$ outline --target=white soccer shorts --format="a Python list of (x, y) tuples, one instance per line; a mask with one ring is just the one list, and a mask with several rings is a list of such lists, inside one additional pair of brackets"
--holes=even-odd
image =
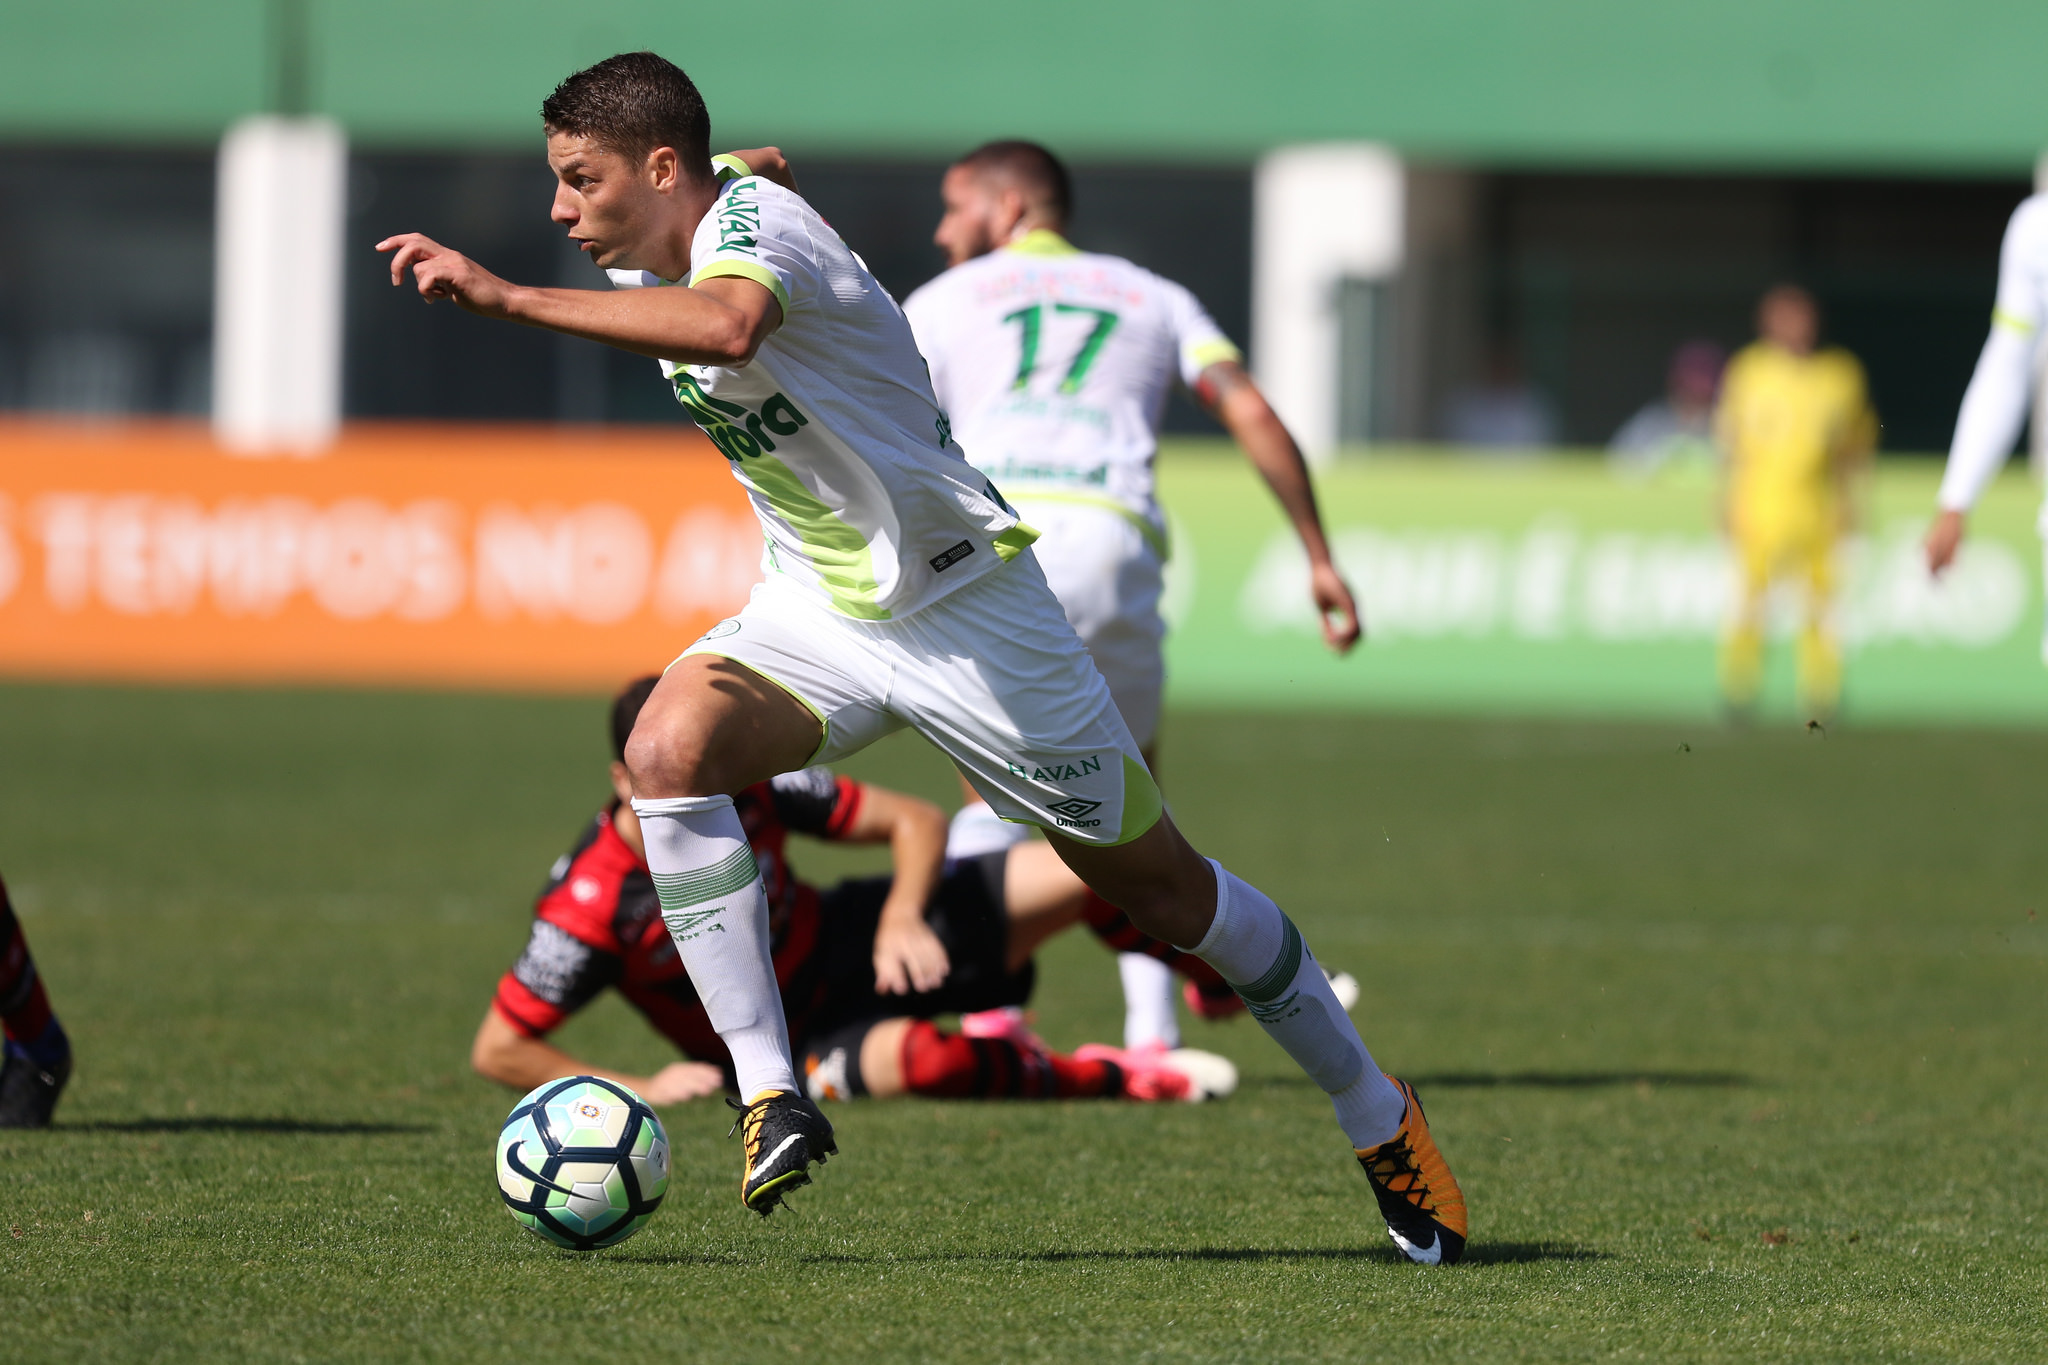
[(811, 763), (832, 763), (905, 726), (918, 730), (953, 761), (997, 814), (1014, 822), (1035, 824), (1079, 841), (1109, 845), (1134, 839), (1158, 822), (1162, 798), (1105, 682), (1063, 614), (1031, 551), (902, 620), (864, 622), (838, 615), (771, 573), (738, 616), (720, 622), (683, 653), (728, 657), (778, 684), (819, 717), (825, 736)]
[(1155, 740), (1162, 708), (1164, 623), (1160, 610), (1164, 583), (1165, 537), (1118, 508), (1096, 503), (1033, 499), (1028, 493), (1013, 499), (1025, 521), (1041, 532), (1033, 547), (1055, 596), (1106, 681), (1123, 718), (1142, 748)]

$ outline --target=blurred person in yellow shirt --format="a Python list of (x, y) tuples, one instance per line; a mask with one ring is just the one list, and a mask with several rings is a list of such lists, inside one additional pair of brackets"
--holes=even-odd
[(1723, 462), (1722, 522), (1733, 543), (1738, 572), (1738, 595), (1721, 651), (1720, 678), (1724, 702), (1739, 715), (1753, 709), (1761, 689), (1766, 599), (1774, 582), (1793, 577), (1804, 586), (1804, 614), (1796, 648), (1799, 700), (1810, 716), (1831, 714), (1839, 701), (1842, 665), (1832, 615), (1837, 541), (1854, 523), (1857, 484), (1875, 445), (1876, 427), (1860, 363), (1842, 348), (1817, 348), (1820, 313), (1810, 294), (1796, 286), (1780, 285), (1765, 293), (1758, 310), (1759, 339), (1730, 360), (1714, 422)]

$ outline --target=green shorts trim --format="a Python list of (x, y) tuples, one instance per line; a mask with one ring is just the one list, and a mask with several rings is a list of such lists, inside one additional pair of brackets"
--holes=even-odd
[(1110, 846), (1128, 843), (1143, 835), (1158, 823), (1163, 813), (1163, 800), (1155, 782), (1144, 765), (1125, 754), (1123, 758), (1123, 802), (1118, 835)]

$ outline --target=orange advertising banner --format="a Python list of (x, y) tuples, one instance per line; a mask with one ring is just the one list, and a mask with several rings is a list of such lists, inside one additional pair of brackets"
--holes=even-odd
[(626, 429), (361, 424), (322, 459), (239, 459), (218, 452), (201, 426), (171, 423), (108, 427), (17, 421), (0, 423), (0, 674), (85, 679), (307, 681), (599, 689), (664, 665), (709, 625), (741, 607), (759, 574), (761, 531), (723, 459), (693, 428)]

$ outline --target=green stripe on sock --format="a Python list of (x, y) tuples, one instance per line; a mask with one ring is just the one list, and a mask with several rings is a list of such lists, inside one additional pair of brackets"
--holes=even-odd
[(1257, 981), (1235, 987), (1237, 994), (1252, 1005), (1273, 1002), (1294, 979), (1300, 968), (1305, 946), (1302, 937), (1290, 918), (1281, 912), (1285, 935), (1280, 951), (1271, 967)]
[(746, 887), (758, 877), (758, 869), (750, 847), (742, 846), (714, 866), (683, 874), (653, 874), (652, 878), (664, 912), (674, 911), (736, 892)]

